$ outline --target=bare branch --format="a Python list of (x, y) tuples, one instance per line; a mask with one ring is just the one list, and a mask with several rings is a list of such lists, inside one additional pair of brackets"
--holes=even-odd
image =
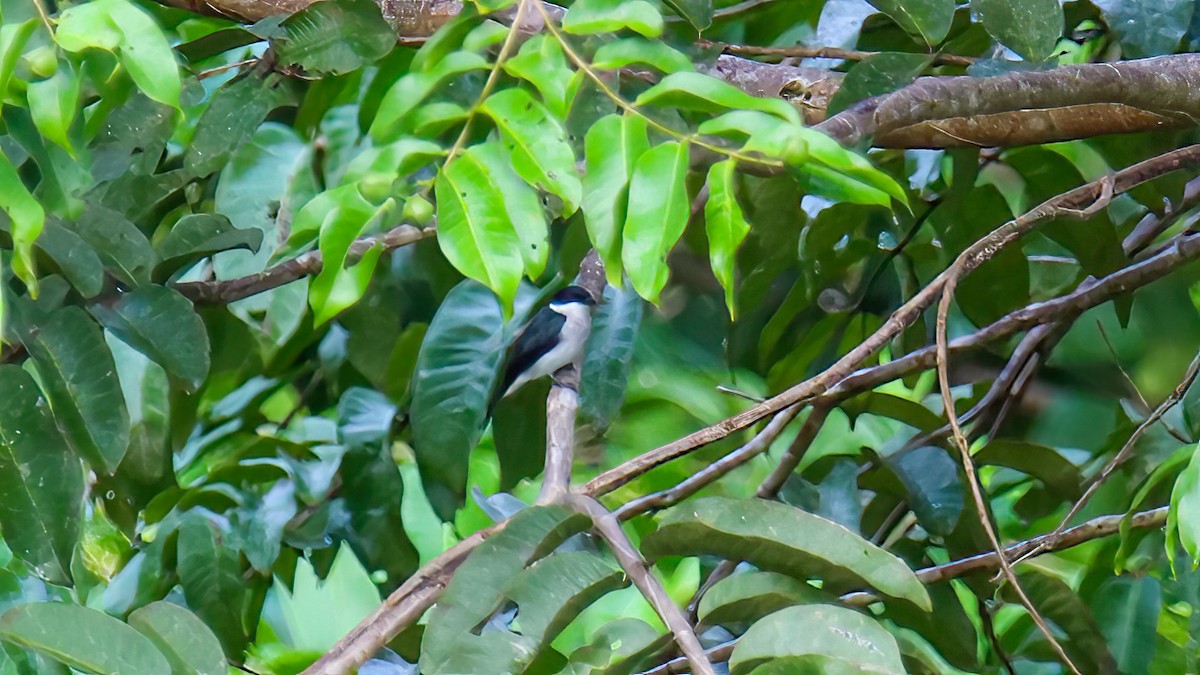
[[(719, 48), (726, 54), (747, 57), (794, 58), (824, 58), (860, 61), (880, 54), (883, 52), (853, 50), (834, 47), (798, 45), (783, 47), (767, 47), (732, 44), (701, 39), (697, 43), (702, 46)], [(929, 56), (932, 65), (950, 65), (966, 67), (974, 63), (976, 58), (941, 53)]]
[(704, 675), (715, 675), (715, 671), (693, 630), (681, 611), (670, 598), (659, 580), (650, 572), (645, 561), (621, 528), (619, 521), (593, 498), (581, 495), (569, 495), (564, 502), (591, 516), (596, 534), (603, 538), (623, 569), (672, 633), (692, 672)]
[[(178, 283), (173, 288), (197, 304), (226, 304), (277, 288), (307, 276), (313, 276), (319, 273), (323, 267), (322, 252), (314, 250), (287, 261), (280, 263), (261, 273), (229, 280)], [(384, 234), (360, 238), (351, 245), (346, 257), (346, 264), (352, 264), (360, 260), (367, 251), (374, 247), (380, 247), (388, 251), (414, 243), (435, 234), (435, 228), (431, 226), (420, 229), (403, 223)]]

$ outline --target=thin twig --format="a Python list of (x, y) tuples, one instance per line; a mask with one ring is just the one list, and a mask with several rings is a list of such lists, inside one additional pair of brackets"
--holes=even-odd
[(645, 561), (624, 532), (617, 518), (594, 499), (583, 495), (567, 495), (565, 503), (592, 517), (594, 532), (604, 540), (623, 569), (672, 633), (677, 645), (684, 655), (693, 673), (704, 675), (715, 675), (715, 671), (693, 629), (681, 611), (670, 598), (661, 583), (650, 571)]
[[(698, 40), (700, 46), (719, 48), (726, 54), (746, 57), (795, 58), (824, 58), (860, 61), (879, 55), (883, 52), (853, 50), (834, 47), (797, 45), (782, 47), (770, 47), (742, 45), (705, 40)], [(935, 65), (949, 65), (965, 67), (972, 65), (976, 59), (972, 57), (938, 53), (929, 56), (931, 63)]]
[[(1132, 453), (1137, 442), (1147, 430), (1157, 422), (1172, 408), (1179, 403), (1200, 372), (1200, 353), (1197, 353), (1189, 365), (1182, 379), (1167, 398), (1134, 430), (1118, 452), (1089, 483), (1085, 490), (1056, 528), (1044, 538), (1042, 546), (1048, 546), (1061, 537), (1070, 520), (1078, 514), (1117, 467), (1123, 463)], [(1017, 564), (1037, 552), (1032, 551), (1013, 562)]]

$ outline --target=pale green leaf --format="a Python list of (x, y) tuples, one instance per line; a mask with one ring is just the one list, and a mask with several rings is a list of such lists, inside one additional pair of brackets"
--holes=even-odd
[(563, 29), (569, 33), (584, 35), (616, 31), (627, 28), (649, 38), (656, 38), (663, 33), (663, 19), (656, 6), (645, 0), (579, 0), (572, 4), (563, 20)]
[(629, 181), (633, 174), (635, 162), (649, 149), (646, 120), (639, 116), (613, 114), (600, 119), (589, 129), (585, 138), (585, 155), (587, 170), (584, 176), (582, 206), (587, 230), (592, 243), (605, 265), (606, 274), (611, 285), (620, 285), (622, 276), (621, 243), (629, 190)]
[(572, 83), (577, 75), (569, 66), (558, 40), (548, 34), (539, 34), (527, 41), (521, 48), (518, 54), (505, 62), (504, 67), (509, 74), (527, 81), (536, 87), (548, 109), (559, 119), (565, 118), (570, 108), (575, 88)]
[(639, 37), (627, 37), (603, 44), (595, 53), (592, 63), (593, 68), (604, 70), (615, 70), (638, 64), (648, 65), (664, 73), (669, 74), (681, 71), (690, 71), (694, 69), (692, 63), (687, 56), (663, 42)]
[(80, 89), (80, 81), (69, 64), (60, 64), (54, 76), (45, 80), (29, 83), (27, 94), (30, 114), (39, 132), (49, 140), (71, 152), (73, 151), (69, 138), (69, 130), (77, 114)]
[(517, 175), (512, 168), (507, 154), (499, 143), (489, 141), (469, 148), (464, 154), (474, 155), (487, 170), (502, 195), (508, 217), (520, 241), (520, 248), (525, 267), (525, 273), (532, 280), (536, 280), (545, 271), (550, 254), (549, 229), (545, 211), (536, 192)]
[(33, 244), (42, 231), (45, 221), (45, 213), (41, 205), (28, 190), (18, 175), (15, 168), (4, 154), (0, 151), (0, 206), (8, 215), (12, 222), (10, 231), (13, 241), (13, 270), (36, 298), (37, 278), (32, 251)]
[(643, 153), (636, 162), (629, 192), (628, 208), (623, 234), (621, 255), (624, 267), (635, 289), (643, 298), (655, 302), (666, 284), (669, 272), (665, 259), (685, 230), (690, 214), (690, 205), (685, 182), (688, 165), (688, 145), (669, 141)]
[(564, 204), (563, 216), (569, 216), (577, 210), (582, 196), (582, 187), (575, 165), (575, 157), (561, 124), (551, 116), (548, 110), (522, 89), (512, 88), (490, 95), (481, 109), (493, 119), (501, 133), (503, 143), (510, 155), (513, 168), (527, 182), (560, 198)]
[(689, 71), (672, 73), (637, 98), (636, 105), (651, 105), (716, 113), (739, 109), (756, 110), (768, 113), (797, 124), (801, 122), (800, 114), (792, 105), (781, 99), (756, 97), (711, 76)]
[(710, 261), (714, 274), (725, 290), (726, 303), (731, 319), (736, 318), (734, 274), (737, 250), (749, 232), (750, 227), (736, 198), (735, 170), (737, 163), (731, 159), (714, 164), (710, 169), (707, 181), (710, 195), (705, 207), (706, 231), (708, 236)]
[(782, 609), (756, 622), (739, 640), (729, 663), (731, 675), (747, 675), (752, 672), (768, 672), (773, 674), (817, 672), (832, 675), (851, 675), (855, 673), (883, 673), (898, 675), (906, 673), (896, 641), (879, 623), (865, 614), (833, 605), (803, 605)]

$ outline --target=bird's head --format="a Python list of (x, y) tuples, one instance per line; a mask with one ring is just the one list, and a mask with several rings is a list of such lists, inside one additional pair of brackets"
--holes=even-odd
[(556, 293), (551, 300), (549, 304), (559, 306), (573, 304), (582, 304), (588, 306), (594, 306), (597, 302), (590, 292), (579, 286), (572, 285), (565, 288)]

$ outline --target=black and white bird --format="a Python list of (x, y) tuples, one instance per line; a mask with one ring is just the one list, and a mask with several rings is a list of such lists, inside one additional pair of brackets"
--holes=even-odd
[(589, 291), (579, 286), (568, 286), (554, 295), (548, 304), (537, 312), (518, 334), (509, 350), (504, 374), (493, 396), (492, 407), (501, 399), (513, 393), (528, 382), (553, 373), (574, 361), (581, 356), (590, 332), (590, 312), (596, 301)]

